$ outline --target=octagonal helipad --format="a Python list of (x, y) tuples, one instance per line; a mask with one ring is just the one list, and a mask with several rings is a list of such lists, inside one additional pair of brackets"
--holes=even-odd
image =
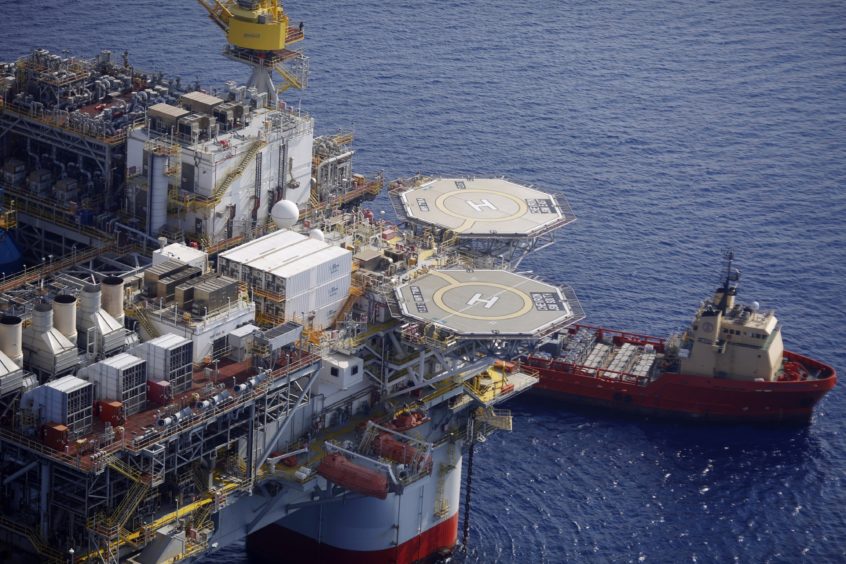
[(561, 226), (575, 219), (568, 206), (562, 206), (555, 197), (547, 193), (503, 179), (495, 178), (475, 178), (471, 179), (436, 179), (401, 193), (402, 211), (410, 221), (420, 222), (452, 230), (460, 236), (472, 237), (534, 236)]
[(561, 288), (514, 273), (500, 270), (434, 270), (396, 289), (396, 295), (404, 315), (410, 318), (434, 324), (460, 337), (489, 338), (529, 338), (562, 328), (581, 319), (581, 310), (571, 290), (568, 296)]

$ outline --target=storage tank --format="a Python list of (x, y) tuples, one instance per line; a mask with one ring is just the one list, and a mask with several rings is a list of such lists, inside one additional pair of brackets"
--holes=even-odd
[(20, 317), (8, 315), (4, 315), (0, 320), (0, 348), (13, 362), (22, 367), (23, 356), (22, 351), (22, 321)]
[(71, 342), (75, 345), (77, 343), (76, 314), (76, 298), (68, 294), (62, 294), (55, 297), (53, 304), (53, 319), (54, 327)]

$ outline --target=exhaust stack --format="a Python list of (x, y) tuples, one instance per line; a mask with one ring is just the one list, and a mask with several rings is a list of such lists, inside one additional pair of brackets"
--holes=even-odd
[[(89, 284), (84, 287), (80, 297), (80, 305), (76, 322), (78, 345), (91, 355), (108, 355), (124, 346), (124, 331), (123, 324), (102, 308), (102, 293), (100, 284)], [(120, 290), (120, 301), (122, 309), (122, 290)], [(119, 279), (121, 288), (123, 280)], [(113, 301), (112, 308), (117, 305)], [(114, 287), (108, 291), (114, 292)], [(116, 283), (109, 286), (117, 286)]]
[(14, 362), (21, 368), (23, 365), (22, 340), (22, 318), (11, 315), (4, 315), (0, 320), (0, 349)]
[(32, 324), (24, 331), (23, 340), (28, 368), (38, 373), (52, 377), (69, 372), (75, 368), (78, 362), (78, 355), (76, 347), (70, 340), (53, 325), (54, 319), (53, 304), (46, 302), (40, 302), (34, 305), (31, 318)]
[(115, 276), (110, 276), (103, 279), (101, 283), (102, 291), (102, 308), (123, 326), (124, 321), (124, 282), (123, 278)]
[(54, 327), (71, 342), (75, 345), (77, 341), (76, 316), (77, 316), (76, 307), (77, 300), (74, 296), (66, 294), (62, 294), (55, 297), (52, 306)]

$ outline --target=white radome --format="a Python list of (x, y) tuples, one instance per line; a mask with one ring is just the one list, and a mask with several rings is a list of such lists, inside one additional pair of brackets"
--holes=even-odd
[(309, 231), (309, 237), (311, 238), (322, 242), (325, 241), (325, 236), (322, 230), (316, 228)]
[(285, 229), (289, 228), (296, 224), (299, 217), (299, 210), (296, 204), (289, 200), (281, 200), (275, 204), (271, 210), (271, 216), (277, 227)]

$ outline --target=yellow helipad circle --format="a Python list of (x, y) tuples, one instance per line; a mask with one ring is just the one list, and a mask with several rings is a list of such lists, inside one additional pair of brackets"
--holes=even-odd
[[(432, 298), (436, 305), (449, 314), (470, 319), (494, 321), (510, 319), (523, 316), (533, 308), (533, 303), (530, 297), (524, 293), (511, 287), (500, 284), (487, 282), (477, 282), (454, 282), (435, 291)], [(446, 292), (465, 286), (485, 286), (497, 288), (504, 292), (515, 294), (523, 300), (523, 306), (518, 310), (510, 314), (495, 316), (481, 316), (469, 314), (452, 308), (446, 305), (443, 300), (443, 296)]]
[[(443, 213), (452, 217), (465, 220), (464, 224), (455, 229), (458, 231), (464, 231), (468, 229), (477, 221), (492, 222), (503, 222), (522, 217), (527, 213), (528, 207), (524, 201), (512, 195), (493, 190), (470, 190), (453, 191), (443, 194), (436, 199), (435, 206)], [(455, 212), (447, 208), (445, 201), (451, 197), (465, 196), (469, 194), (474, 194), (489, 195), (495, 194), (513, 202), (517, 207), (517, 211), (510, 215), (497, 218), (476, 218), (463, 214)]]

